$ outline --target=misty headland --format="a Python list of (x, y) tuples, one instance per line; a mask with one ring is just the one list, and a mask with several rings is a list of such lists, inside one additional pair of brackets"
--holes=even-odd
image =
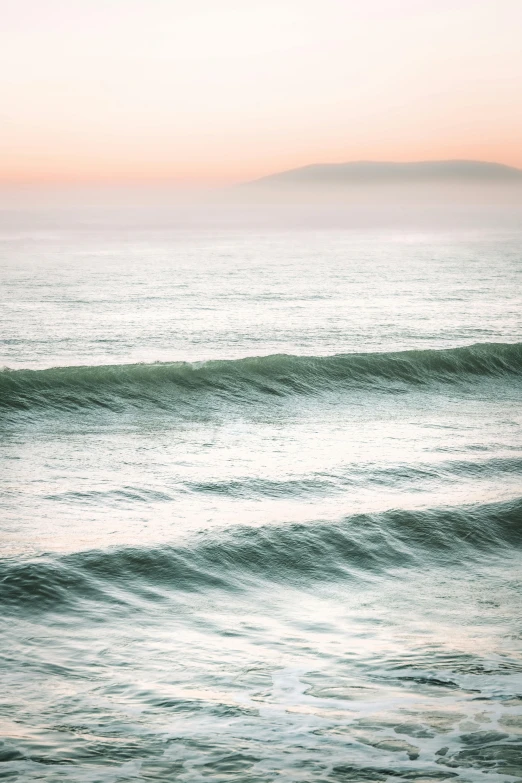
[(174, 229), (187, 227), (204, 229), (251, 228), (299, 229), (314, 228), (366, 229), (379, 228), (473, 229), (482, 227), (517, 228), (522, 218), (522, 169), (497, 163), (474, 160), (441, 160), (412, 162), (366, 161), (310, 165), (274, 173), (261, 178), (219, 187), (185, 186), (166, 178), (146, 182), (61, 184), (29, 184), (5, 185), (0, 188), (0, 225), (23, 226), (30, 220), (33, 226), (111, 226)]

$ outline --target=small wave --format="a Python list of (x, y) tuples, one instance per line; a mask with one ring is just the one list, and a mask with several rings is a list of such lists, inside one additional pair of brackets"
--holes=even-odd
[(486, 460), (451, 460), (431, 463), (409, 464), (399, 464), (383, 467), (372, 464), (348, 464), (342, 472), (330, 473), (317, 473), (306, 476), (278, 479), (245, 477), (226, 481), (189, 482), (184, 485), (190, 492), (237, 498), (302, 498), (308, 496), (322, 496), (361, 486), (411, 487), (413, 481), (418, 489), (423, 482), (450, 481), (454, 482), (460, 479), (493, 479), (497, 477), (522, 473), (522, 457), (494, 457)]
[(27, 561), (0, 560), (0, 602), (6, 612), (52, 610), (83, 599), (128, 604), (153, 596), (155, 600), (167, 598), (175, 591), (203, 592), (212, 588), (237, 591), (259, 583), (283, 583), (304, 586), (323, 581), (372, 578), (389, 570), (459, 562), (470, 564), (490, 554), (522, 545), (522, 498), (514, 501), (487, 505), (414, 511), (394, 510), (380, 514), (351, 516), (338, 523), (289, 524), (260, 527), (238, 527), (218, 532), (200, 534), (178, 546), (97, 550), (56, 557), (43, 557)]
[(41, 370), (4, 370), (0, 375), (0, 408), (11, 409), (51, 408), (69, 410), (97, 407), (118, 411), (130, 406), (137, 407), (152, 406), (169, 410), (185, 408), (188, 416), (197, 407), (201, 394), (212, 395), (215, 400), (223, 399), (256, 404), (259, 400), (318, 393), (323, 390), (364, 389), (378, 388), (387, 391), (426, 386), (436, 383), (456, 383), (483, 377), (522, 376), (522, 343), (510, 344), (488, 343), (452, 349), (320, 356), (277, 355), (193, 363), (182, 362), (147, 364), (59, 367)]
[(106, 490), (70, 491), (61, 493), (45, 495), (44, 499), (64, 503), (95, 504), (101, 503), (114, 504), (124, 504), (168, 502), (173, 500), (172, 496), (162, 491), (136, 487), (126, 487), (119, 489)]

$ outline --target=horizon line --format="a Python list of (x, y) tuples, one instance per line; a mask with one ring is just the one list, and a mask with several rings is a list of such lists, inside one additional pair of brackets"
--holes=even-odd
[(2, 176), (0, 172), (0, 187), (61, 186), (155, 186), (160, 185), (194, 190), (209, 189), (255, 183), (279, 175), (315, 168), (330, 168), (354, 165), (391, 165), (448, 164), (465, 163), (496, 166), (522, 174), (522, 166), (489, 159), (456, 157), (450, 158), (387, 159), (358, 158), (333, 161), (317, 161), (275, 170), (271, 169), (265, 174), (248, 174), (244, 177), (227, 177), (226, 175), (190, 176), (171, 173), (129, 173), (107, 174), (100, 173), (89, 175), (79, 173), (63, 174), (57, 176), (50, 173)]

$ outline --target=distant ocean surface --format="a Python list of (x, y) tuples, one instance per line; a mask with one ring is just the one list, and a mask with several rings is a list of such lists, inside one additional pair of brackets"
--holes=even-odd
[(365, 783), (522, 780), (522, 232), (213, 231), (117, 230), (92, 227), (2, 230), (0, 237), (0, 602), (1, 606), (0, 779), (116, 783), (123, 780)]

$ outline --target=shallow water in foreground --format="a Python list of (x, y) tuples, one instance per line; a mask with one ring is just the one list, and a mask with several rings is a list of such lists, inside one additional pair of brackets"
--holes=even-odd
[(522, 276), (519, 236), (320, 233), (188, 235), (141, 231), (125, 238), (92, 230), (1, 236), (0, 286), (6, 293), (2, 318), (0, 392), (1, 623), (0, 778), (27, 781), (427, 781), (514, 781), (522, 779), (522, 489), (520, 295)]

